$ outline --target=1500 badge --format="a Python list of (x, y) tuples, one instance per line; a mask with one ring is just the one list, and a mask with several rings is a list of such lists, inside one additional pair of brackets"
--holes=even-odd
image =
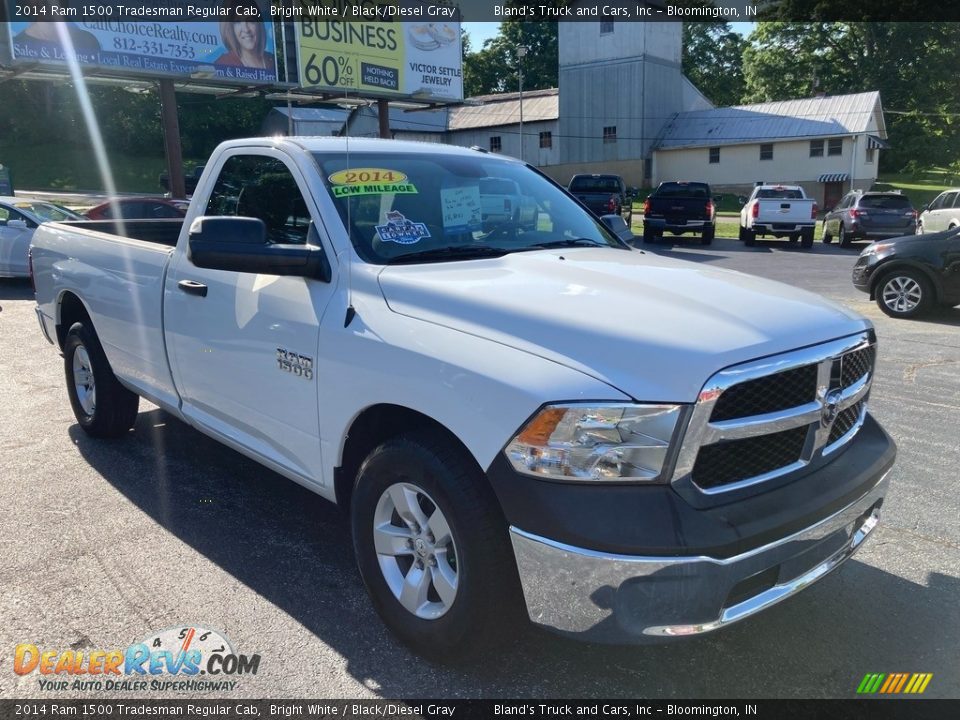
[(313, 358), (301, 355), (297, 353), (280, 348), (277, 348), (276, 355), (277, 363), (280, 370), (291, 373), (308, 380), (313, 379)]

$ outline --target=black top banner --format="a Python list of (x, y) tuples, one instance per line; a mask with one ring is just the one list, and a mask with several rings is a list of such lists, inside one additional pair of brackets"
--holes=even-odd
[(395, 700), (355, 700), (333, 699), (301, 700), (232, 699), (204, 700), (151, 700), (91, 698), (87, 700), (0, 700), (0, 718), (86, 717), (91, 719), (173, 717), (192, 719), (225, 718), (271, 720), (291, 718), (314, 720), (375, 718), (388, 719), (399, 718), (423, 720), (476, 720), (490, 718), (519, 718), (523, 720), (555, 720), (559, 718), (611, 717), (616, 718), (748, 718), (752, 720), (944, 720), (958, 716), (960, 700), (676, 700), (613, 699), (569, 700), (430, 700), (415, 699)]
[[(933, 0), (717, 0), (275, 0), (271, 3), (266, 0), (4, 0), (0, 6), (0, 20), (41, 22), (64, 21), (144, 21), (195, 22), (237, 18), (241, 12), (244, 20), (266, 21), (295, 20), (428, 22), (434, 19), (464, 21), (581, 22), (706, 22), (717, 21), (740, 22), (785, 21), (917, 22), (921, 21), (960, 22), (960, 4)], [(249, 14), (242, 10), (249, 5)]]

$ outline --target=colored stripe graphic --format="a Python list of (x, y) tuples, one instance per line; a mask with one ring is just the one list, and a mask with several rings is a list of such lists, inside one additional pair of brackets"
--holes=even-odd
[(933, 677), (933, 673), (867, 673), (863, 678), (857, 688), (857, 694), (923, 694)]

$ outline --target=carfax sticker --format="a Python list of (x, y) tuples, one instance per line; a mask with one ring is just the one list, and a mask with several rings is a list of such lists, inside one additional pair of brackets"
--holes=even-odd
[(427, 227), (424, 223), (414, 222), (408, 219), (401, 213), (397, 211), (389, 211), (386, 216), (387, 224), (374, 226), (381, 240), (385, 242), (394, 242), (404, 245), (409, 245), (417, 243), (422, 239), (431, 237)]
[(417, 190), (404, 173), (394, 170), (379, 168), (359, 168), (339, 171), (328, 176), (335, 197), (344, 197), (358, 195), (391, 193), (400, 194), (416, 194)]

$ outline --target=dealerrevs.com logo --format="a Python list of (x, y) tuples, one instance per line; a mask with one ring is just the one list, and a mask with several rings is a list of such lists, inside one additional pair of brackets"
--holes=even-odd
[(178, 626), (156, 633), (123, 649), (102, 649), (66, 650), (44, 649), (30, 643), (17, 644), (14, 654), (14, 672), (18, 675), (38, 674), (39, 689), (46, 691), (70, 690), (135, 692), (154, 691), (189, 691), (193, 692), (234, 690), (238, 683), (237, 676), (257, 674), (261, 658), (259, 654), (238, 654), (222, 633), (197, 626)]

